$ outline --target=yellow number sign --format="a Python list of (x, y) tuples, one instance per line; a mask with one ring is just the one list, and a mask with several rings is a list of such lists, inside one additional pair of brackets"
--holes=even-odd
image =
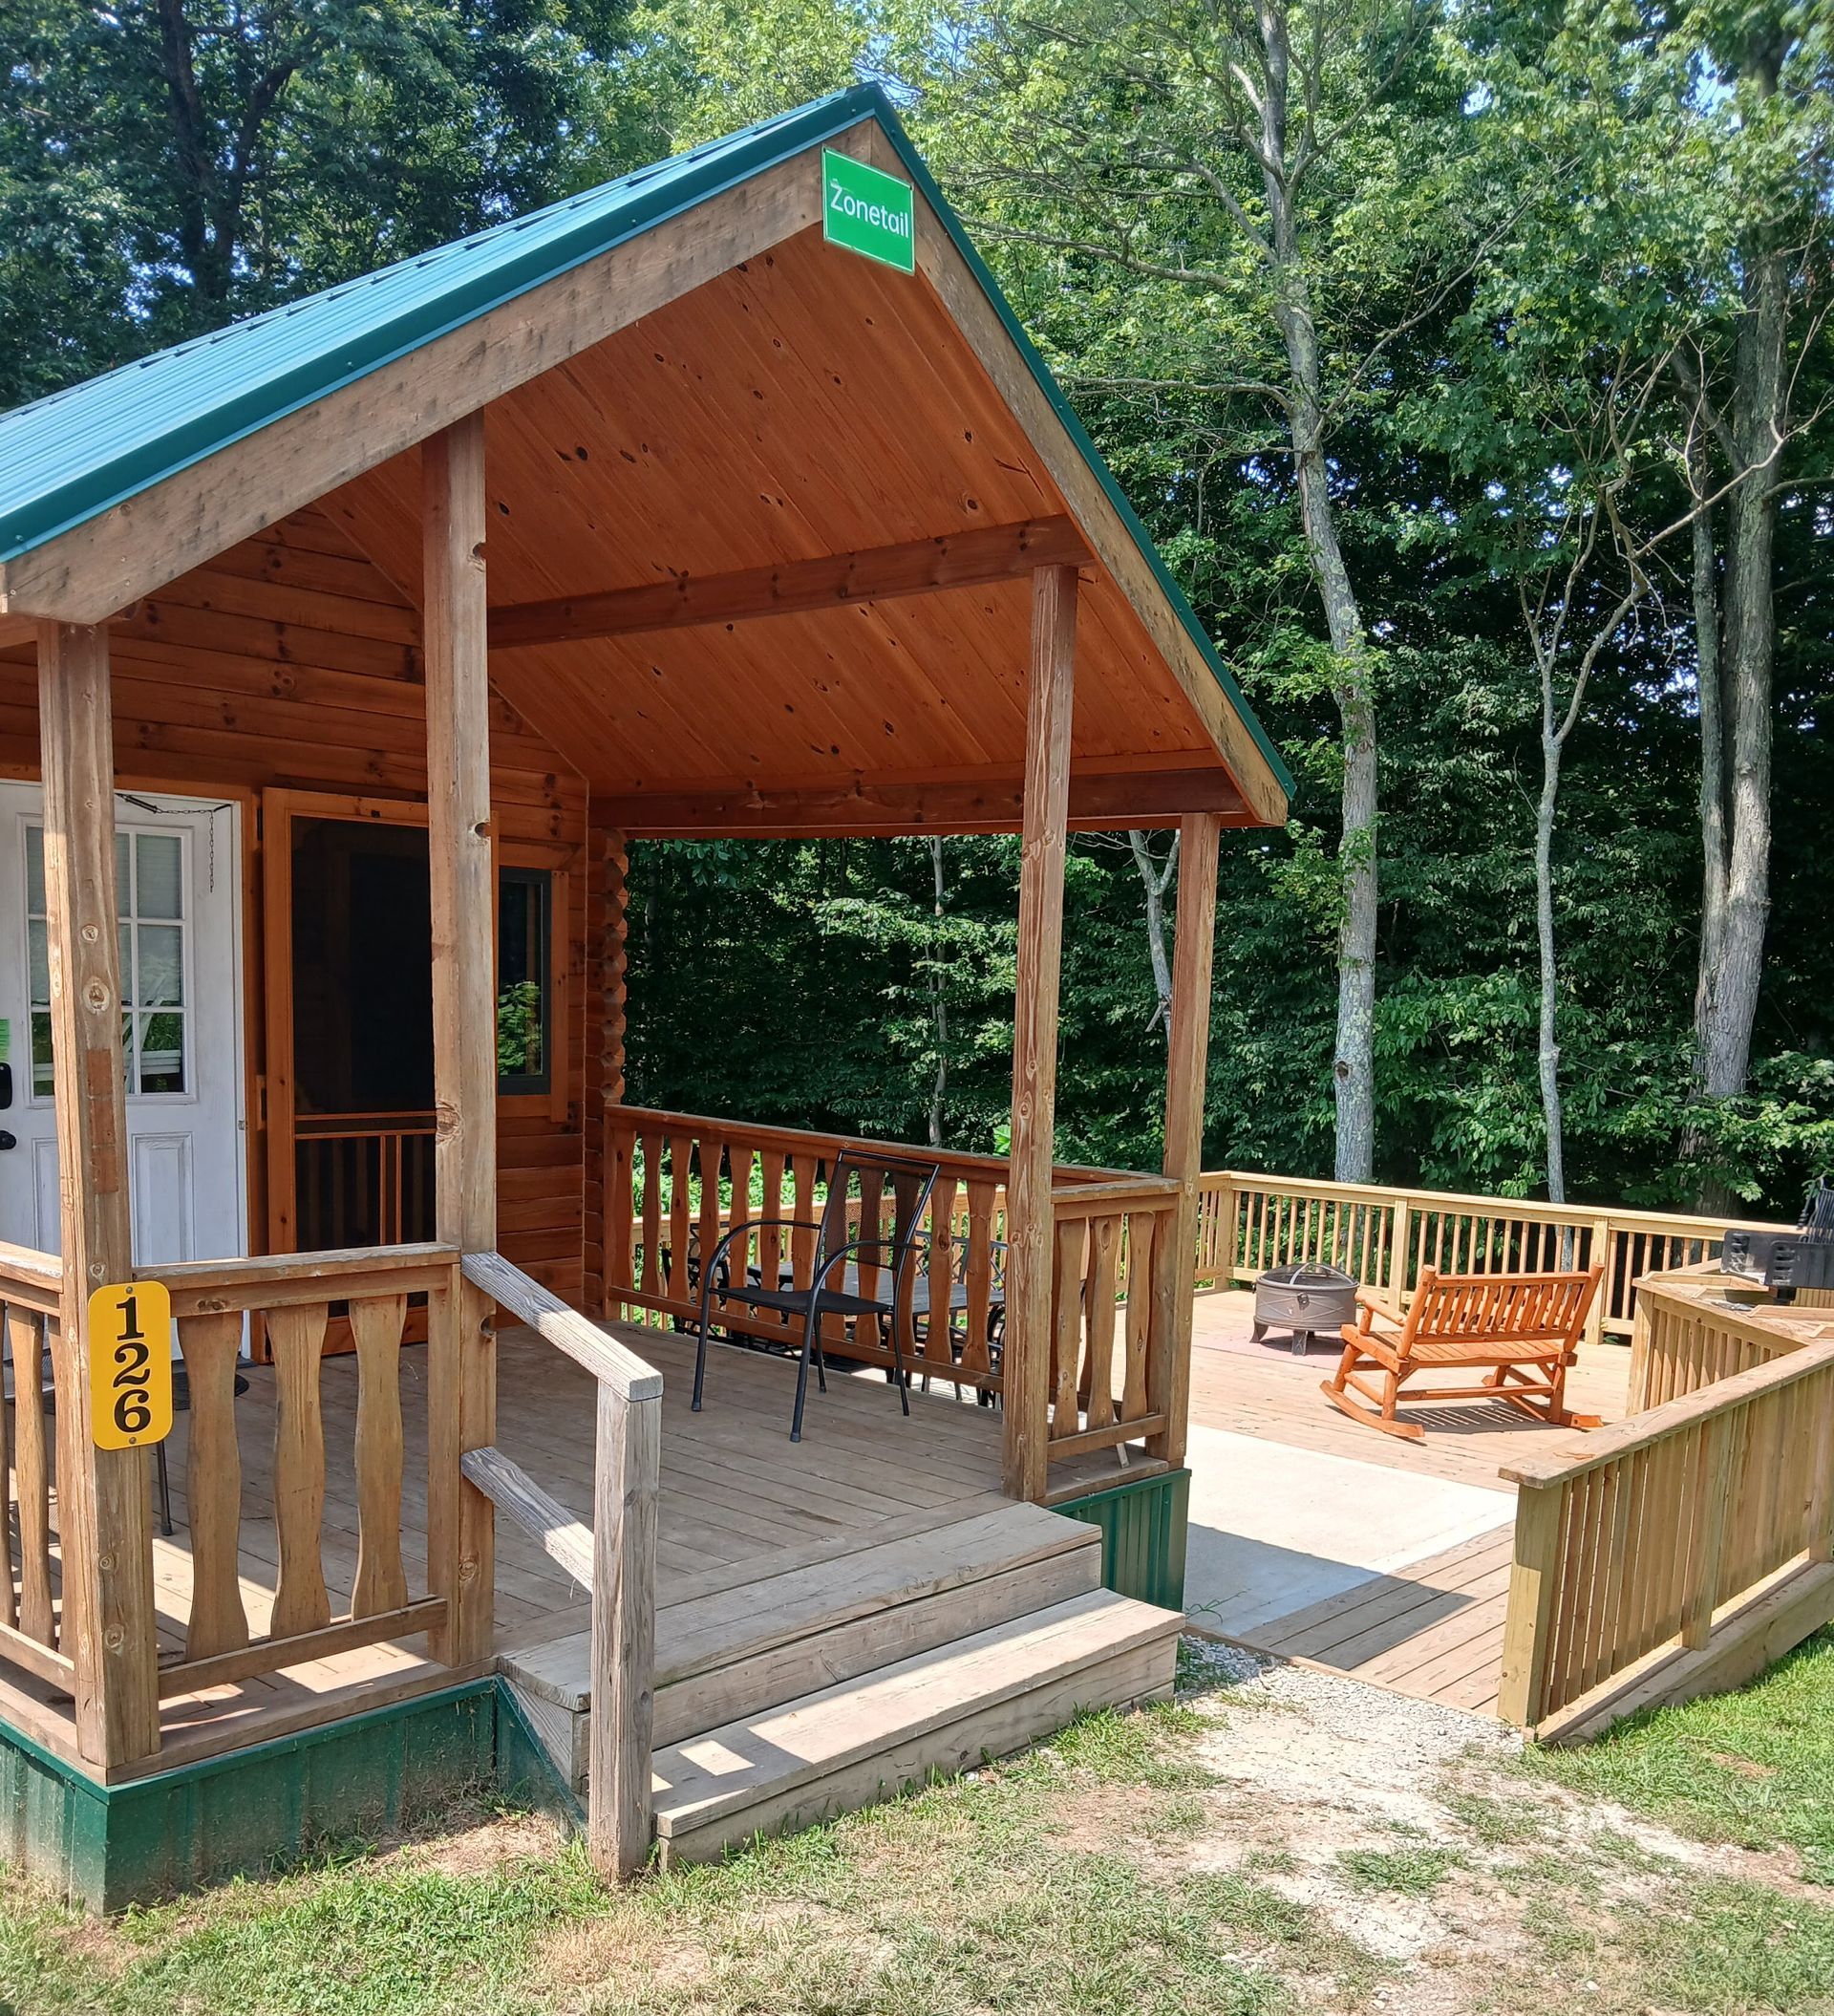
[(170, 1298), (166, 1288), (159, 1282), (142, 1281), (96, 1289), (89, 1301), (89, 1363), (93, 1440), (100, 1448), (130, 1448), (162, 1441), (171, 1431), (173, 1419)]

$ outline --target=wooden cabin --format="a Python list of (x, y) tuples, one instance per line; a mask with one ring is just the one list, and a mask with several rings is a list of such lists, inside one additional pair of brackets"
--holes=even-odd
[[(1290, 781), (1176, 587), (879, 93), (860, 89), (45, 399), (0, 423), (0, 1255), (12, 1572), (0, 1592), (0, 1747), (12, 1857), (103, 1907), (214, 1877), (482, 1776), (581, 1802), (605, 1868), (717, 1851), (1169, 1685), (1180, 1590), (1195, 1207), (1220, 827), (1282, 821)], [(841, 1326), (801, 1443), (787, 1438), (792, 1372), (774, 1319), (727, 1320), (700, 1413), (688, 1406), (695, 1259), (728, 1233), (757, 1276), (807, 1281), (807, 1240), (753, 1220), (809, 1214), (842, 1142), (827, 1134), (630, 1107), (624, 1083), (625, 868), (632, 836), (1022, 833), (1011, 1155), (937, 1152), (923, 1264), (962, 1318), (899, 1338)], [(1061, 898), (1067, 831), (1176, 826), (1184, 831), (1163, 1169), (1064, 1168), (1053, 1155)], [(180, 1371), (171, 1433), (115, 1413), (119, 1324), (165, 1292)], [(908, 1417), (879, 1368), (891, 1342), (909, 1365)]]

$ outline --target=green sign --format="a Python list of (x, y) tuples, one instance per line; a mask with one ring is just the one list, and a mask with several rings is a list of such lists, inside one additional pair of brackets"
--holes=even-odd
[(914, 191), (908, 183), (841, 153), (823, 150), (823, 229), (826, 240), (909, 273), (914, 271)]

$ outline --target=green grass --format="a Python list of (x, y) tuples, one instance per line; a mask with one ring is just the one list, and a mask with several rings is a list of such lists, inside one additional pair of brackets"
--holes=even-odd
[(1754, 1849), (1792, 1848), (1800, 1855), (1803, 1877), (1816, 1883), (1834, 1884), (1834, 1633), (1823, 1633), (1803, 1644), (1746, 1689), (1634, 1716), (1590, 1746), (1528, 1752), (1525, 1767), (1589, 1796), (1609, 1799), (1693, 1833)]
[(1545, 2016), (1548, 2008), (1576, 2007), (1599, 2016), (1834, 2016), (1834, 1910), (1758, 1884), (1707, 1879), (1693, 1875), (1672, 1878), (1628, 1906), (1588, 1914), (1576, 1898), (1566, 1909), (1551, 1901), (1531, 1915), (1533, 1948), (1526, 1964), (1517, 1963), (1498, 1978), (1495, 2002), (1482, 2005), (1513, 2016)]
[(1301, 2006), (1360, 2007), (1386, 1971), (1364, 1948), (1253, 1876), (1183, 1866), (1182, 1839), (1202, 1827), (1215, 1782), (1197, 1758), (1198, 1719), (1169, 1707), (1139, 1715), (1088, 1717), (1029, 1757), (706, 1867), (652, 1876), (615, 1894), (596, 1884), (578, 1846), (523, 1851), (473, 1870), (446, 1837), (389, 1855), (354, 1854), (101, 1925), (51, 1906), (22, 1883), (0, 1883), (0, 2012), (51, 2016), (535, 2016), (564, 2010), (602, 2016), (1280, 2016)]
[(1688, 1881), (1672, 1887), (1666, 1903), (1624, 1925), (1629, 1956), (1637, 1969), (1638, 1992), (1655, 2006), (1717, 2016), (1823, 2016), (1834, 2007), (1834, 1909), (1751, 1883)]
[(1542, 1814), (1525, 1799), (1505, 1801), (1486, 1794), (1451, 1789), (1442, 1794), (1442, 1804), (1486, 1849), (1518, 1846), (1542, 1840), (1546, 1834), (1546, 1824)]
[(1353, 1850), (1339, 1852), (1334, 1860), (1339, 1873), (1356, 1888), (1421, 1897), (1433, 1894), (1462, 1858), (1452, 1851), (1415, 1846), (1389, 1851)]

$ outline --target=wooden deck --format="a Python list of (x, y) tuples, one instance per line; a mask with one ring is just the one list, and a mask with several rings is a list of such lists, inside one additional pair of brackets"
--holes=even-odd
[[(1318, 1390), (1338, 1357), (1321, 1339), (1300, 1359), (1281, 1333), (1251, 1341), (1252, 1297), (1245, 1291), (1202, 1293), (1196, 1300), (1190, 1419), (1195, 1426), (1250, 1434), (1263, 1441), (1496, 1491), (1500, 1529), (1257, 1626), (1242, 1641), (1256, 1650), (1311, 1662), (1408, 1694), (1483, 1713), (1496, 1711), (1509, 1568), (1515, 1487), (1499, 1476), (1500, 1468), (1525, 1455), (1565, 1451), (1584, 1444), (1584, 1431), (1552, 1428), (1500, 1402), (1418, 1406), (1405, 1410), (1426, 1429), (1423, 1441), (1402, 1441), (1346, 1419)], [(1623, 1417), (1627, 1405), (1628, 1345), (1608, 1341), (1584, 1347), (1567, 1383), (1570, 1405), (1612, 1422)]]
[[(665, 1328), (623, 1329), (624, 1338), (665, 1375), (657, 1592), (659, 1609), (740, 1581), (759, 1580), (861, 1540), (951, 1523), (1002, 1503), (1000, 1416), (949, 1397), (913, 1393), (908, 1422), (882, 1376), (831, 1373), (826, 1395), (811, 1391), (803, 1443), (788, 1441), (795, 1371), (780, 1359), (720, 1347), (710, 1362), (704, 1411), (692, 1413), (693, 1342)], [(139, 1769), (168, 1768), (467, 1678), (425, 1657), (423, 1639), (364, 1648), (161, 1704), (162, 1750)], [(498, 1445), (583, 1520), (591, 1518), (595, 1392), (591, 1377), (527, 1332), (501, 1334)], [(253, 1365), (236, 1411), (243, 1475), (240, 1576), (251, 1632), (264, 1633), (271, 1611), (277, 1561), (273, 1512), (274, 1372)], [(497, 1521), (496, 1650), (526, 1646), (582, 1628), (589, 1619), (589, 1598), (514, 1521)], [(356, 1568), (356, 1492), (352, 1460), (357, 1390), (354, 1356), (326, 1358), (321, 1382), (327, 1457), (324, 1571), (334, 1615), (347, 1609)], [(154, 1539), (160, 1652), (177, 1657), (192, 1603), (185, 1487), (186, 1415), (181, 1414), (168, 1447), (175, 1535)], [(402, 1536), (409, 1584), (421, 1587), (426, 1556), (426, 1353), (403, 1351), (401, 1383), (406, 1461)], [(0, 1682), (0, 1715), (74, 1760), (70, 1717), (31, 1681)]]
[[(1499, 1478), (1500, 1468), (1531, 1451), (1538, 1454), (1578, 1447), (1584, 1431), (1550, 1428), (1502, 1402), (1405, 1405), (1402, 1412), (1426, 1429), (1423, 1441), (1397, 1439), (1346, 1418), (1319, 1393), (1319, 1384), (1335, 1367), (1339, 1352), (1318, 1339), (1303, 1359), (1292, 1356), (1287, 1336), (1272, 1332), (1261, 1344), (1251, 1341), (1252, 1296), (1245, 1291), (1200, 1293), (1195, 1300), (1191, 1423), (1503, 1491), (1513, 1489)], [(1583, 1347), (1567, 1387), (1571, 1407), (1614, 1422), (1626, 1413), (1629, 1346), (1610, 1340)]]

